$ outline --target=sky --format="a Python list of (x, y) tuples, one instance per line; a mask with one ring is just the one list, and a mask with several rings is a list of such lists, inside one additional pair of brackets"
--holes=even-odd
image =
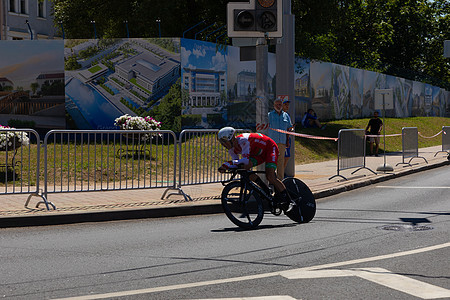
[(18, 41), (12, 40), (0, 40), (0, 77), (5, 77), (13, 82), (15, 89), (20, 86), (26, 90), (30, 88), (30, 84), (36, 82), (36, 78), (40, 73), (51, 72), (64, 72), (64, 49), (63, 40), (22, 40)]

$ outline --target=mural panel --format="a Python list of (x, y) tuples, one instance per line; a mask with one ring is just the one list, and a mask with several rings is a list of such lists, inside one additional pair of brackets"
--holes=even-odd
[(364, 87), (363, 89), (363, 93), (362, 118), (372, 117), (374, 110), (374, 101), (375, 89), (384, 89), (386, 85), (386, 75), (375, 72), (364, 70), (364, 76), (363, 83)]
[(311, 107), (311, 95), (310, 72), (310, 61), (302, 58), (296, 57), (295, 60), (294, 89), (295, 87), (295, 123), (300, 124), (303, 117), (304, 113), (306, 113), (309, 107)]
[(0, 124), (4, 126), (33, 128), (44, 132), (51, 129), (60, 129), (66, 127), (64, 102), (64, 67), (63, 42), (56, 40), (1, 40), (0, 45), (0, 88)]
[(425, 111), (424, 107), (425, 95), (425, 84), (421, 82), (413, 81), (412, 103), (411, 117), (412, 116), (420, 116), (424, 115)]
[(362, 116), (362, 109), (364, 93), (364, 70), (354, 68), (350, 68), (349, 74), (350, 74), (350, 96), (349, 118), (358, 118)]
[(127, 114), (131, 116), (141, 115), (158, 105), (171, 88), (177, 81), (180, 75), (180, 60), (179, 39), (152, 39), (137, 39), (65, 40), (64, 54), (66, 74), (66, 84), (65, 88), (67, 113), (72, 117), (71, 127), (82, 129), (118, 129), (114, 125), (114, 121), (117, 117)]
[(217, 48), (216, 44), (195, 40), (181, 39), (181, 84), (183, 96), (182, 97), (182, 128), (219, 128), (226, 124), (227, 120), (227, 48), (221, 49)]
[(320, 119), (331, 119), (333, 116), (333, 111), (330, 104), (331, 100), (332, 86), (332, 64), (315, 61), (312, 61), (310, 67), (311, 95), (311, 107), (316, 113)]
[(350, 92), (350, 77), (349, 73), (350, 67), (336, 64), (332, 64), (332, 95), (331, 99), (332, 117), (334, 119), (340, 119), (349, 117), (350, 106), (349, 102)]

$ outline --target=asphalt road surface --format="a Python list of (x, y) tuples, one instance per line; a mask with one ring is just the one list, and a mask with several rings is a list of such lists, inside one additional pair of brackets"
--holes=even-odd
[(309, 224), (295, 224), (286, 217), (266, 215), (259, 229), (248, 231), (239, 230), (222, 214), (215, 215), (40, 227), (0, 229), (0, 299), (57, 299), (73, 297), (77, 299), (346, 299), (450, 299), (450, 167), (441, 167), (319, 200), (316, 217)]

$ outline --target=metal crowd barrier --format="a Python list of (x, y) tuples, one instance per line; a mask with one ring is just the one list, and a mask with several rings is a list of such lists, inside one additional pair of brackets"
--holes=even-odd
[(338, 149), (337, 170), (337, 174), (329, 178), (329, 180), (335, 177), (340, 177), (346, 180), (348, 179), (342, 175), (341, 176), (339, 171), (354, 168), (359, 168), (351, 173), (351, 175), (362, 169), (366, 169), (370, 171), (375, 174), (377, 173), (365, 166), (365, 151), (366, 149), (365, 130), (361, 129), (341, 129), (338, 134)]
[(176, 157), (177, 147), (175, 133), (165, 130), (155, 131), (130, 130), (125, 132), (121, 130), (52, 130), (47, 133), (44, 139), (44, 194), (46, 198), (49, 193), (100, 191), (171, 187), (174, 188), (176, 183)]
[[(424, 159), (426, 163), (428, 163), (426, 159), (418, 154), (418, 131), (417, 127), (403, 127), (402, 130), (402, 161), (401, 163), (397, 163), (396, 166), (400, 164), (405, 164), (411, 166), (412, 166), (410, 162), (415, 158), (420, 158)], [(405, 159), (410, 158), (408, 162), (406, 164)]]
[[(220, 182), (226, 179), (229, 175), (219, 173), (217, 170), (224, 161), (228, 161), (232, 158), (228, 155), (228, 150), (219, 143), (216, 136), (218, 131), (217, 129), (188, 129), (182, 131), (179, 137), (178, 144), (178, 179), (175, 193), (171, 193), (167, 194), (167, 189), (162, 198), (174, 195), (183, 195), (186, 201), (193, 199), (182, 190), (182, 186)], [(236, 129), (237, 133), (250, 132), (250, 130)]]
[(25, 204), (26, 209), (32, 197), (37, 196), (43, 198), (43, 201), (38, 202), (37, 206), (44, 203), (48, 211), (51, 205), (54, 208), (53, 204), (47, 202), (40, 190), (40, 165), (41, 161), (40, 152), (40, 138), (38, 133), (31, 129), (23, 129), (1, 128), (0, 131), (0, 194), (30, 194)]
[(443, 152), (448, 154), (448, 160), (450, 160), (450, 126), (443, 126), (442, 129), (442, 150), (437, 152), (436, 152), (434, 156), (436, 156), (438, 153)]

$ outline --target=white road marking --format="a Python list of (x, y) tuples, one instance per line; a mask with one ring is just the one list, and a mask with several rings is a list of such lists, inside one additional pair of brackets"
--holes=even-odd
[(433, 187), (429, 186), (421, 186), (423, 187), (417, 186), (375, 186), (378, 188), (384, 188), (401, 189), (450, 189), (450, 187), (440, 186)]
[(272, 296), (254, 297), (249, 297), (231, 298), (212, 298), (202, 299), (204, 298), (198, 299), (194, 299), (197, 300), (296, 300), (296, 299), (290, 296), (283, 295), (281, 296)]
[(319, 278), (342, 277), (356, 276), (384, 286), (393, 289), (424, 299), (431, 299), (446, 298), (450, 297), (450, 290), (426, 283), (397, 274), (393, 273), (388, 270), (380, 268), (355, 268), (357, 269), (337, 270), (338, 269), (330, 270), (303, 270), (296, 273), (291, 273), (285, 278), (292, 279), (304, 279)]
[[(60, 298), (60, 300), (64, 299), (67, 300), (80, 300), (103, 299), (116, 297), (120, 297), (159, 292), (188, 288), (235, 282), (239, 282), (247, 280), (252, 280), (261, 278), (265, 278), (277, 276), (282, 276), (288, 278), (302, 272), (328, 268), (333, 268), (342, 266), (393, 258), (410, 255), (436, 250), (448, 247), (450, 247), (450, 242), (442, 244), (423, 248), (390, 254), (347, 261), (308, 267), (290, 270), (238, 277), (199, 282), (150, 288), (101, 294), (80, 296), (65, 298)], [(331, 272), (328, 274), (333, 274), (332, 270), (322, 270), (325, 272)], [(317, 272), (315, 276), (319, 276)]]
[(380, 268), (364, 268), (357, 270), (357, 276), (384, 286), (424, 299), (450, 298), (450, 290), (446, 289), (410, 278), (408, 277), (393, 273), (387, 270)]

